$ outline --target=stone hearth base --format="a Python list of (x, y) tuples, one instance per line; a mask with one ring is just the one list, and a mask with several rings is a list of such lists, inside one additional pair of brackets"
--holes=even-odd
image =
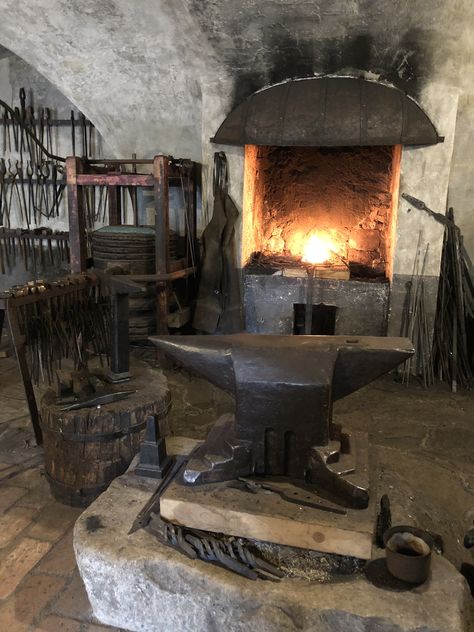
[(134, 631), (192, 632), (217, 631), (242, 632), (247, 631), (274, 632), (299, 630), (378, 632), (460, 632), (463, 628), (463, 611), (467, 596), (464, 579), (446, 559), (434, 554), (431, 578), (423, 586), (407, 591), (381, 589), (369, 582), (364, 576), (356, 575), (330, 583), (312, 583), (297, 579), (286, 579), (279, 583), (247, 580), (228, 571), (201, 561), (192, 561), (173, 549), (162, 545), (150, 534), (142, 529), (128, 536), (129, 530), (138, 512), (150, 496), (157, 482), (127, 473), (116, 480), (80, 517), (75, 525), (74, 544), (77, 561), (95, 616), (103, 623)]

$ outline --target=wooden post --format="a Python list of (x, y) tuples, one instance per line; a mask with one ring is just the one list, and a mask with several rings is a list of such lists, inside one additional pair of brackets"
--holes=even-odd
[(82, 187), (77, 185), (77, 175), (83, 173), (83, 164), (80, 158), (76, 157), (67, 157), (66, 162), (67, 192), (69, 224), (69, 235), (70, 265), (72, 273), (77, 273), (84, 272), (86, 268), (87, 251), (86, 244), (86, 232), (84, 206)]
[(187, 182), (186, 192), (187, 196), (187, 203), (185, 208), (186, 218), (185, 226), (186, 236), (186, 267), (197, 266), (197, 236), (196, 232), (197, 216), (197, 185), (198, 171), (196, 163), (193, 162), (190, 167)]
[(120, 187), (116, 186), (108, 186), (108, 198), (109, 220), (109, 225), (113, 226), (122, 225), (121, 193)]
[(31, 420), (37, 445), (41, 445), (43, 440), (42, 432), (40, 424), (40, 416), (38, 410), (30, 373), (27, 361), (24, 338), (20, 331), (17, 308), (11, 306), (9, 302), (7, 304), (7, 315), (11, 338), (17, 358)]
[[(156, 274), (165, 274), (169, 271), (169, 160), (167, 156), (159, 155), (154, 157), (153, 167), (154, 187), (155, 221), (155, 270)], [(156, 330), (157, 334), (168, 334), (168, 305), (167, 284), (162, 282), (157, 284), (156, 313)]]
[(4, 310), (1, 306), (0, 308), (0, 346), (2, 339), (3, 331), (5, 316), (5, 308)]

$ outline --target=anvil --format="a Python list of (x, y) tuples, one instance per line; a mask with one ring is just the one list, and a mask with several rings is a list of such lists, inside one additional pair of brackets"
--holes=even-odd
[(233, 395), (236, 400), (235, 416), (226, 415), (219, 419), (204, 442), (187, 464), (183, 478), (186, 484), (211, 483), (246, 476), (264, 476), (289, 477), (317, 487), (318, 491), (332, 494), (349, 507), (366, 507), (368, 502), (368, 486), (354, 475), (357, 467), (367, 472), (367, 449), (360, 450), (365, 455), (357, 455), (357, 445), (364, 446), (364, 433), (348, 433), (332, 421), (332, 402), (353, 392), (394, 368), (414, 353), (412, 343), (406, 338), (371, 337), (266, 335), (237, 334), (218, 336), (183, 336), (151, 337), (152, 341), (159, 349), (182, 365)]

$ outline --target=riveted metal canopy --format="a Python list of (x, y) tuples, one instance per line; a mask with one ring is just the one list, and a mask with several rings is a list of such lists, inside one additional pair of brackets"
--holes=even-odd
[(248, 144), (286, 146), (366, 146), (402, 144), (407, 145), (431, 145), (443, 141), (430, 119), (416, 102), (399, 89), (379, 82), (350, 77), (317, 77), (292, 80), (266, 88), (254, 93), (232, 111), (223, 122), (212, 141), (219, 144), (240, 145)]

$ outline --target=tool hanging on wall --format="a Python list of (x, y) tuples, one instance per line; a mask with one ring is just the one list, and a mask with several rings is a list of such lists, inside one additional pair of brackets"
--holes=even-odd
[[(64, 191), (65, 187), (64, 168), (65, 158), (59, 155), (59, 134), (53, 134), (53, 128), (71, 127), (71, 148), (65, 150), (65, 154), (74, 155), (76, 151), (76, 118), (73, 110), (69, 119), (54, 118), (51, 107), (42, 107), (34, 108), (32, 104), (27, 105), (25, 88), (19, 90), (19, 106), (10, 107), (6, 102), (0, 99), (0, 114), (2, 111), (3, 151), (5, 157), (0, 158), (0, 225), (9, 228), (14, 225), (29, 229), (34, 225), (38, 226), (44, 219), (48, 220), (59, 217), (63, 208)], [(82, 152), (84, 157), (92, 157), (91, 148), (99, 146), (94, 126), (83, 114), (79, 112), (79, 124)], [(62, 136), (61, 143), (68, 142)], [(92, 192), (92, 200), (96, 194)]]

